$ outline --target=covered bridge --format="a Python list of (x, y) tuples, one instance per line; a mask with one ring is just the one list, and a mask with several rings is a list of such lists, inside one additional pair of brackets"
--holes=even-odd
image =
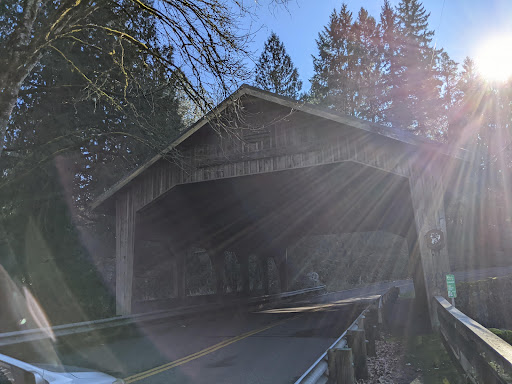
[(170, 279), (178, 296), (184, 293), (184, 262), (192, 246), (206, 249), (215, 271), (218, 293), (223, 292), (223, 251), (235, 251), (239, 255), (244, 291), (249, 291), (248, 255), (256, 255), (261, 262), (273, 257), (278, 268), (282, 288), (287, 289), (288, 274), (285, 253), (287, 247), (306, 235), (384, 230), (407, 238), (411, 263), (415, 266), (414, 280), (417, 297), (430, 309), (432, 296), (446, 293), (445, 276), (450, 268), (445, 240), (447, 235), (444, 202), (444, 189), (469, 168), (463, 151), (457, 151), (401, 130), (370, 123), (244, 85), (215, 109), (182, 134), (161, 154), (153, 158), (98, 197), (91, 208), (116, 215), (116, 294), (118, 315), (132, 312), (134, 268), (142, 263), (157, 263), (151, 254), (138, 250), (137, 244), (143, 239), (164, 243), (174, 267)]

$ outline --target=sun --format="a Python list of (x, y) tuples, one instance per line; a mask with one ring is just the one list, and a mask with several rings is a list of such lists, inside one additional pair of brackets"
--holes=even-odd
[(486, 79), (490, 81), (504, 82), (512, 76), (512, 35), (510, 36), (496, 36), (482, 42), (475, 58), (475, 63), (480, 74)]

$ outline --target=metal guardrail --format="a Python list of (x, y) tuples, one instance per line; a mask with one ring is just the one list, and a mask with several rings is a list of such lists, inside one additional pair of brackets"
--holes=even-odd
[(471, 382), (477, 384), (512, 383), (512, 346), (454, 307), (444, 297), (436, 296), (434, 300), (439, 321), (439, 332), (447, 349), (458, 362)]
[[(337, 382), (336, 377), (338, 372), (333, 372), (343, 368), (338, 366), (335, 355), (331, 352), (338, 350), (351, 350), (355, 345), (353, 340), (348, 341), (351, 332), (362, 331), (363, 341), (366, 341), (364, 331), (365, 325), (374, 325), (372, 324), (365, 324), (364, 322), (370, 312), (376, 312), (376, 319), (379, 324), (383, 324), (383, 312), (389, 302), (395, 300), (398, 296), (400, 290), (396, 287), (392, 287), (384, 294), (373, 300), (369, 304), (353, 322), (347, 329), (315, 362), (294, 384), (324, 384), (328, 382)], [(356, 360), (364, 359), (364, 366), (366, 363), (366, 347), (363, 352), (364, 356), (361, 356), (361, 351), (357, 351), (351, 359), (353, 358), (355, 363), (353, 367), (351, 366), (344, 368), (353, 372), (348, 372), (348, 382), (350, 382), (350, 376), (354, 381), (354, 368), (357, 372), (358, 369)], [(370, 340), (370, 343), (374, 342), (374, 340)], [(349, 355), (352, 356), (352, 350)]]
[(59, 325), (47, 328), (38, 328), (4, 333), (0, 333), (0, 347), (5, 346), (28, 342), (47, 339), (55, 339), (65, 336), (83, 333), (87, 333), (109, 328), (121, 327), (143, 322), (149, 322), (171, 318), (180, 318), (213, 311), (235, 307), (245, 304), (253, 305), (262, 304), (282, 299), (292, 298), (313, 293), (321, 292), (325, 291), (325, 285), (316, 287), (270, 295), (247, 299), (234, 300), (227, 303), (214, 303), (185, 307), (175, 310), (161, 310), (144, 313), (120, 316), (109, 318), (83, 322)]

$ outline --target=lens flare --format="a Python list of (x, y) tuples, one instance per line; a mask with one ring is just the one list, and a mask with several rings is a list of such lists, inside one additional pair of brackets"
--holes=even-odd
[(495, 36), (482, 42), (475, 58), (475, 62), (479, 72), (486, 80), (503, 82), (509, 79), (512, 75), (512, 36)]

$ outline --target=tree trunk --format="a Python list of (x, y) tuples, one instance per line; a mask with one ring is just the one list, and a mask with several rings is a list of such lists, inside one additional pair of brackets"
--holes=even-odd
[(22, 81), (17, 84), (12, 85), (5, 87), (3, 81), (1, 85), (3, 91), (0, 91), (0, 157), (2, 156), (3, 150), (5, 144), (6, 132), (8, 123), (11, 115), (16, 103), (21, 85), (22, 82), (28, 74), (27, 72)]
[(24, 6), (23, 13), (16, 30), (8, 37), (4, 59), (0, 59), (0, 63), (3, 68), (2, 74), (0, 77), (0, 157), (2, 156), (8, 122), (16, 103), (20, 89), (25, 79), (29, 75), (40, 58), (40, 47), (31, 40), (33, 32), (33, 26), (41, 5), (41, 0), (26, 0)]

